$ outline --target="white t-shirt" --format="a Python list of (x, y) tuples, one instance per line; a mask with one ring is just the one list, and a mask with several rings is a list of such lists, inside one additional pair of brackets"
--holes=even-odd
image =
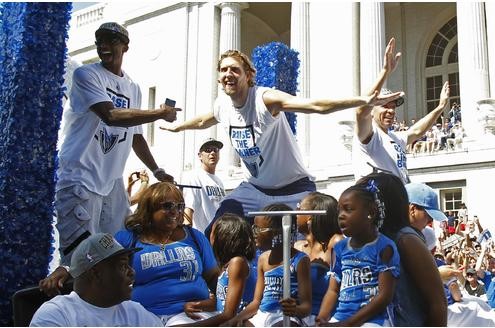
[(182, 179), (182, 184), (198, 186), (201, 186), (201, 189), (189, 188), (184, 188), (183, 193), (186, 207), (194, 210), (193, 217), (193, 227), (204, 233), (205, 230), (213, 218), (221, 202), (225, 196), (225, 190), (222, 181), (215, 175), (208, 173), (204, 169), (200, 168), (194, 171), (186, 173)]
[(83, 326), (95, 327), (102, 326), (123, 326), (146, 327), (151, 326), (156, 327), (163, 326), (161, 320), (155, 315), (147, 310), (139, 303), (132, 301), (125, 301), (117, 305), (107, 308), (98, 307), (88, 303), (81, 299), (77, 293), (73, 291), (68, 295), (59, 295), (46, 302), (36, 311), (29, 326), (49, 327), (50, 326), (62, 326), (66, 327)]
[(74, 72), (71, 92), (68, 104), (63, 116), (64, 123), (63, 142), (60, 149), (59, 158), (58, 181), (56, 191), (80, 183), (91, 191), (104, 196), (108, 195), (112, 189), (115, 180), (122, 178), (125, 165), (131, 149), (134, 134), (142, 134), (142, 127), (138, 126), (126, 128), (107, 125), (93, 112), (89, 108), (96, 103), (112, 101), (116, 108), (130, 108), (139, 109), (141, 105), (141, 93), (138, 85), (132, 81), (125, 72), (121, 78), (107, 70), (99, 63), (94, 63), (77, 68)]
[(407, 167), (407, 159), (405, 150), (407, 143), (407, 132), (404, 131), (398, 132), (389, 131), (388, 134), (384, 132), (373, 123), (372, 124), (373, 134), (368, 144), (362, 144), (356, 134), (353, 139), (352, 158), (355, 179), (357, 180), (371, 173), (374, 169), (366, 163), (368, 162), (377, 168), (389, 171), (400, 178), (404, 184), (409, 182)]
[(214, 115), (217, 121), (221, 123), (229, 137), (232, 145), (242, 160), (247, 181), (262, 188), (275, 189), (283, 187), (302, 178), (307, 177), (314, 179), (306, 170), (294, 135), (283, 112), (274, 117), (266, 107), (263, 100), (263, 94), (270, 88), (260, 87), (250, 87), (246, 102), (242, 108), (235, 108), (230, 98), (223, 94), (217, 98), (214, 108)]

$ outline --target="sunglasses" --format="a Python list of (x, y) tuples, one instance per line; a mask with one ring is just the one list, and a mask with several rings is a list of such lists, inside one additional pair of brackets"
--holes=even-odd
[(219, 152), (219, 148), (217, 147), (206, 147), (202, 149), (202, 152), (209, 153), (213, 152), (217, 153)]
[(121, 40), (119, 37), (115, 36), (103, 36), (105, 37), (100, 37), (96, 39), (95, 44), (97, 46), (99, 46), (105, 43), (107, 43), (111, 45), (115, 45), (121, 42)]
[(252, 225), (252, 230), (255, 235), (266, 232), (274, 230), (273, 228), (262, 228), (256, 225)]
[(185, 208), (185, 204), (183, 203), (165, 202), (160, 204), (163, 210), (167, 211), (171, 211), (175, 210), (179, 212), (183, 212)]

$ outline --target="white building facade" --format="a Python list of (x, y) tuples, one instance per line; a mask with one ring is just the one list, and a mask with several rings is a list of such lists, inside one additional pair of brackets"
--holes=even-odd
[[(495, 98), (495, 4), (488, 2), (431, 3), (327, 2), (210, 2), (198, 3), (146, 2), (119, 2), (99, 3), (73, 13), (68, 43), (70, 57), (83, 64), (98, 61), (93, 33), (104, 21), (116, 21), (126, 26), (130, 35), (129, 51), (124, 56), (124, 69), (141, 87), (143, 95), (143, 109), (156, 108), (167, 98), (175, 99), (182, 112), (177, 116), (180, 122), (210, 111), (218, 90), (216, 67), (219, 54), (228, 49), (238, 49), (248, 54), (257, 46), (273, 41), (281, 41), (299, 52), (301, 63), (299, 78), (299, 94), (306, 97), (339, 98), (366, 93), (382, 67), (384, 50), (389, 38), (395, 37), (402, 56), (399, 66), (387, 82), (387, 88), (405, 91), (407, 100), (397, 111), (398, 121), (420, 118), (437, 105), (443, 81), (449, 80), (451, 87), (451, 102), (461, 103), (462, 121), (466, 134), (461, 148), (450, 152), (441, 151), (430, 154), (408, 155), (408, 165), (411, 181), (426, 183), (438, 191), (443, 210), (458, 210), (462, 202), (466, 203), (470, 215), (478, 215), (483, 226), (495, 232), (491, 201), (491, 189), (495, 184), (495, 117), (491, 98)], [(297, 121), (297, 139), (310, 172), (315, 175), (318, 189), (336, 197), (353, 182), (351, 148), (353, 127), (355, 119), (353, 109), (330, 115), (299, 115)], [(157, 128), (168, 123), (161, 121), (145, 125), (143, 131), (158, 164), (178, 178), (182, 173), (198, 166), (197, 151), (203, 138), (210, 136), (226, 142), (227, 138), (222, 129), (213, 128), (199, 131), (188, 131), (175, 134)], [(241, 181), (242, 173), (229, 147), (224, 147), (217, 173), (222, 178), (227, 189), (232, 189)], [(127, 164), (127, 173), (144, 167), (133, 154)]]

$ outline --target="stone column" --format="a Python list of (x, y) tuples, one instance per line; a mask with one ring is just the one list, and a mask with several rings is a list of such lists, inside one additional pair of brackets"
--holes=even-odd
[(468, 137), (466, 141), (473, 140), (482, 135), (483, 130), (478, 122), (477, 101), (484, 99), (489, 98), (489, 90), (487, 48), (487, 37), (485, 23), (484, 3), (476, 2), (457, 2), (458, 45), (459, 55), (459, 77), (461, 89), (460, 91), (462, 124)]
[(383, 56), (387, 41), (385, 38), (385, 25), (384, 2), (369, 2), (365, 1), (360, 3), (360, 50), (361, 72), (361, 89), (362, 93), (366, 92), (372, 85), (383, 66)]
[(222, 53), (227, 50), (240, 50), (241, 46), (241, 10), (248, 8), (248, 3), (228, 2), (223, 2), (218, 5), (221, 10), (221, 18), (220, 41), (220, 46), (219, 50), (221, 54)]
[(489, 67), (489, 76), (490, 94), (490, 98), (495, 98), (495, 3), (488, 1), (484, 3), (485, 7), (486, 30), (493, 33), (487, 33), (488, 62), (491, 63), (491, 67)]
[[(310, 98), (310, 52), (310, 21), (309, 12), (310, 2), (292, 2), (291, 7), (291, 41), (290, 48), (299, 52), (300, 68), (300, 72), (298, 78), (298, 90), (297, 95), (306, 98)], [(309, 166), (310, 142), (310, 135), (309, 131), (310, 121), (310, 116), (303, 114), (297, 114), (297, 139), (305, 164)]]
[[(241, 10), (248, 8), (248, 3), (232, 2), (222, 2), (217, 5), (221, 8), (219, 51), (220, 54), (228, 50), (241, 50)], [(224, 149), (223, 151), (225, 160), (224, 162), (229, 168), (229, 175), (233, 175), (235, 168), (240, 166), (240, 159), (231, 145), (229, 140), (224, 131), (218, 131), (217, 137), (224, 143)], [(219, 89), (218, 93), (221, 94), (223, 91)]]

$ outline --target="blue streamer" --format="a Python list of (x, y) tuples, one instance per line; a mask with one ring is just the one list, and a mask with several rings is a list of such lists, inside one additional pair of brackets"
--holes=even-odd
[(12, 309), (10, 299), (14, 292), (25, 287), (35, 285), (48, 273), (48, 264), (53, 252), (53, 241), (52, 230), (56, 161), (56, 146), (62, 112), (63, 80), (68, 25), (72, 3), (20, 3), (3, 3), (0, 8), (0, 128), (2, 132), (0, 136), (0, 264), (0, 325), (11, 325)]
[[(297, 81), (300, 64), (298, 57), (298, 52), (289, 48), (284, 44), (279, 42), (272, 42), (255, 48), (252, 53), (252, 61), (257, 71), (256, 76), (256, 84), (260, 86), (269, 87), (273, 87), (279, 90), (283, 91), (292, 95), (296, 95), (297, 89)], [(296, 134), (297, 121), (297, 117), (295, 113), (285, 112), (286, 116), (293, 133)]]

